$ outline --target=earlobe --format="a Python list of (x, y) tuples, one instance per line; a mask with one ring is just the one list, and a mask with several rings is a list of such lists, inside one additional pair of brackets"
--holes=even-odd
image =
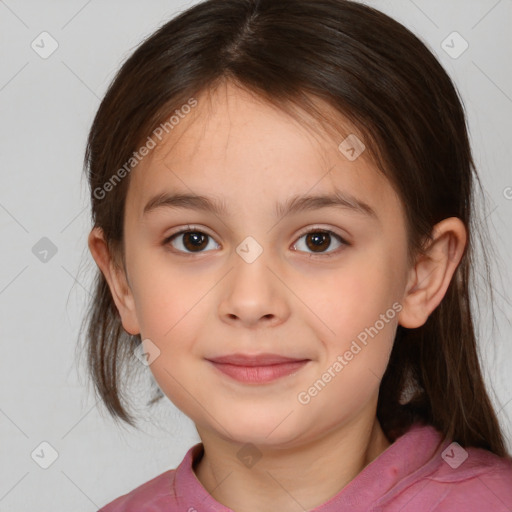
[(407, 328), (417, 328), (424, 324), (430, 315), (441, 302), (460, 262), (466, 245), (467, 235), (464, 224), (459, 218), (451, 217), (436, 224), (433, 229), (433, 238), (428, 247), (425, 255), (418, 256), (414, 267), (410, 269), (408, 282), (405, 290), (405, 294), (402, 302), (403, 308), (398, 317), (398, 323)]
[(117, 309), (120, 315), (123, 327), (127, 332), (134, 335), (140, 333), (135, 310), (135, 306), (133, 296), (124, 271), (116, 265), (110, 253), (101, 228), (94, 227), (88, 237), (88, 245), (92, 256), (105, 278)]

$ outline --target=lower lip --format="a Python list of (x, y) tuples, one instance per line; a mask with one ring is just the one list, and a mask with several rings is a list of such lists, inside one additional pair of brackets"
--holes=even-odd
[(309, 362), (309, 360), (293, 362), (263, 366), (241, 366), (224, 363), (218, 363), (210, 361), (219, 371), (240, 382), (251, 383), (261, 383), (270, 382), (285, 376), (295, 373)]

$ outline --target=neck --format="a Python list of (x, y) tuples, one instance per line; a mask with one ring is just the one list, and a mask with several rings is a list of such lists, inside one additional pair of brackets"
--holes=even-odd
[(230, 441), (217, 435), (213, 431), (198, 429), (204, 448), (204, 455), (194, 466), (194, 471), (199, 481), (216, 501), (237, 512), (254, 512), (264, 510), (296, 511), (299, 504), (306, 511), (323, 504), (339, 492), (390, 445), (376, 417), (363, 416), (350, 423), (332, 429), (327, 433), (301, 444), (286, 448), (264, 445), (251, 448), (260, 457), (253, 465), (249, 457), (245, 465), (237, 455), (243, 444)]

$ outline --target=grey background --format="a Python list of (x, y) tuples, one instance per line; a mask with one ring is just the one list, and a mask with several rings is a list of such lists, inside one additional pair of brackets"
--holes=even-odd
[[(0, 337), (2, 345), (0, 372), (0, 511), (22, 512), (35, 510), (70, 511), (92, 511), (179, 463), (190, 446), (199, 441), (193, 423), (167, 400), (148, 415), (139, 405), (144, 419), (141, 432), (118, 428), (97, 405), (82, 367), (75, 359), (76, 341), (95, 267), (85, 242), (90, 226), (87, 185), (81, 174), (86, 135), (102, 96), (120, 65), (145, 36), (192, 2), (155, 0), (151, 2), (82, 0), (66, 1), (0, 0), (0, 222), (1, 244), (0, 287)], [(512, 0), (376, 0), (370, 3), (406, 25), (430, 46), (455, 81), (466, 106), (475, 158), (486, 190), (488, 209), (483, 212), (491, 226), (491, 234), (499, 253), (495, 269), (496, 327), (493, 331), (487, 302), (481, 304), (480, 341), (486, 380), (494, 389), (491, 394), (507, 437), (508, 447), (512, 449), (511, 307), (510, 300), (512, 208), (511, 137), (512, 94), (511, 59)], [(44, 30), (58, 42), (58, 49), (45, 60), (30, 46)], [(52, 449), (40, 443), (48, 442), (59, 456), (46, 470), (39, 465), (50, 460)], [(452, 58), (462, 47), (455, 30), (470, 44), (466, 51), (456, 58)]]

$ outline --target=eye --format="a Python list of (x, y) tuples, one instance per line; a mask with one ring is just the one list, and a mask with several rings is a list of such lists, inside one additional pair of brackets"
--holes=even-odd
[[(192, 226), (188, 226), (187, 228), (171, 235), (163, 241), (163, 246), (170, 245), (179, 252), (188, 254), (205, 252), (205, 250), (211, 244), (207, 241), (213, 241), (212, 237), (206, 233), (197, 229)], [(338, 245), (335, 249), (350, 244), (344, 240), (341, 236), (329, 230), (325, 230), (317, 228), (302, 234), (299, 240), (305, 237), (305, 248), (314, 251), (310, 254), (310, 258), (316, 255), (327, 257), (331, 256), (335, 251), (326, 252), (325, 250), (331, 247), (333, 238), (338, 239)], [(294, 250), (301, 243), (297, 241), (293, 246)]]
[(209, 246), (208, 239), (213, 240), (211, 236), (190, 226), (186, 230), (182, 230), (172, 235), (164, 240), (163, 245), (172, 245), (178, 252), (195, 253), (205, 252), (204, 249)]
[[(305, 243), (306, 249), (311, 249), (313, 252), (310, 257), (317, 255), (328, 257), (332, 256), (335, 251), (326, 252), (323, 250), (332, 247), (332, 240), (334, 236), (338, 241), (338, 248), (344, 245), (349, 245), (343, 238), (332, 231), (319, 229), (314, 229), (302, 234), (299, 240), (305, 237)], [(293, 247), (300, 245), (298, 241)]]

